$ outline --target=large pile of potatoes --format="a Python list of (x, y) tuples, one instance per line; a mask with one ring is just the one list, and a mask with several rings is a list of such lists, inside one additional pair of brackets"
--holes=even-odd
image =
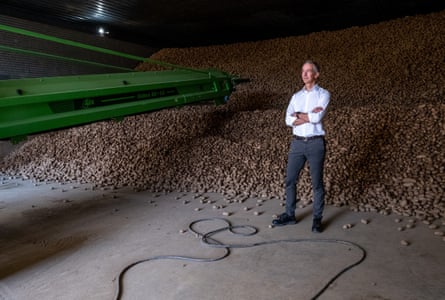
[[(283, 198), (285, 169), (291, 129), (284, 124), (284, 113), (292, 93), (301, 88), (300, 67), (305, 59), (315, 59), (321, 66), (320, 85), (332, 93), (331, 103), (324, 122), (328, 149), (325, 176), (328, 204), (347, 205), (358, 211), (390, 212), (432, 220), (445, 216), (445, 103), (445, 11), (438, 13), (404, 18), (364, 27), (356, 27), (333, 32), (320, 32), (301, 36), (217, 46), (180, 49), (163, 49), (150, 58), (194, 68), (214, 68), (251, 79), (251, 83), (239, 85), (226, 105), (192, 105), (128, 117), (120, 122), (109, 121), (36, 136), (1, 161), (0, 169), (3, 174), (20, 175), (39, 180), (77, 181), (94, 183), (100, 186), (131, 186), (137, 189), (155, 191), (221, 192), (225, 194)], [(299, 198), (305, 202), (311, 202), (310, 180), (307, 167), (302, 173), (299, 185)], [(151, 64), (140, 64), (138, 70), (151, 70)]]

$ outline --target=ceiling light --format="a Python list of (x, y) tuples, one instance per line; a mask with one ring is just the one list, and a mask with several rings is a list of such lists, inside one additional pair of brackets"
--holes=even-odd
[(109, 30), (108, 32), (104, 27), (100, 26), (99, 28), (98, 26), (97, 32), (100, 36), (104, 36), (109, 34)]

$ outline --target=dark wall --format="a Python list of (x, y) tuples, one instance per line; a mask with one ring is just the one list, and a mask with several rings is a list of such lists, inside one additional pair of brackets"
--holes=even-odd
[[(92, 61), (96, 63), (133, 69), (138, 63), (137, 61), (74, 47), (0, 30), (0, 79), (7, 79), (41, 77), (75, 75), (103, 73), (126, 72), (123, 70), (71, 61), (73, 59), (85, 61)], [(36, 32), (55, 37), (74, 41), (98, 47), (143, 57), (148, 57), (158, 49), (126, 42), (115, 40), (97, 35), (84, 33), (33, 22), (2, 15), (0, 15), (0, 24)], [(28, 51), (42, 52), (50, 55), (51, 57), (19, 52), (10, 48), (16, 48)], [(54, 58), (54, 56), (62, 56), (70, 58), (70, 60), (62, 60)]]

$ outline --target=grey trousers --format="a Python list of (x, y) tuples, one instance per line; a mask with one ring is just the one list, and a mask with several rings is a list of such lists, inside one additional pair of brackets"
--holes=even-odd
[(308, 161), (313, 191), (313, 218), (322, 218), (324, 206), (324, 198), (325, 194), (323, 178), (323, 174), (325, 155), (325, 142), (324, 138), (319, 138), (305, 141), (293, 138), (289, 149), (285, 184), (286, 202), (286, 213), (291, 216), (295, 215), (297, 196), (297, 184), (300, 173), (303, 168), (306, 161)]

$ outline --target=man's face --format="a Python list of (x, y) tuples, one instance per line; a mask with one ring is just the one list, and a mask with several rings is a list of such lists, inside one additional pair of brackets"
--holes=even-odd
[(316, 81), (319, 75), (319, 73), (314, 70), (314, 66), (311, 64), (307, 63), (302, 66), (302, 74), (301, 74), (303, 82), (306, 84), (314, 84)]

